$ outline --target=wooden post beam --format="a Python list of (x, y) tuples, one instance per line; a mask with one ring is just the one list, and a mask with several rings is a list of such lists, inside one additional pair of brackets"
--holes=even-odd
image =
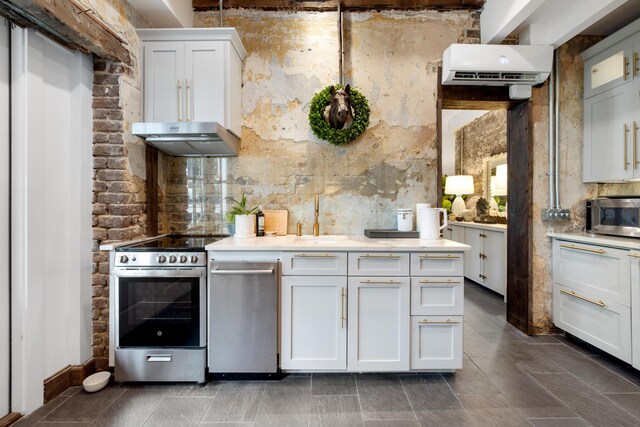
[(0, 0), (0, 14), (5, 16), (22, 26), (32, 27), (67, 47), (87, 53), (92, 53), (102, 58), (131, 65), (131, 55), (125, 46), (126, 42), (95, 16), (91, 10), (87, 10), (74, 0)]

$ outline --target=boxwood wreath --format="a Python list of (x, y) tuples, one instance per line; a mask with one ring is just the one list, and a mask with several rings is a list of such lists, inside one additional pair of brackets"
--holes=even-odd
[[(346, 129), (339, 129), (331, 128), (324, 118), (324, 113), (325, 107), (329, 105), (331, 100), (330, 86), (327, 87), (315, 94), (311, 102), (309, 116), (309, 122), (312, 130), (316, 137), (335, 145), (345, 145), (351, 142), (364, 133), (369, 124), (370, 109), (366, 97), (360, 93), (357, 89), (351, 88), (350, 93), (350, 101), (354, 116), (352, 125)], [(334, 85), (336, 90), (344, 88), (344, 85)]]

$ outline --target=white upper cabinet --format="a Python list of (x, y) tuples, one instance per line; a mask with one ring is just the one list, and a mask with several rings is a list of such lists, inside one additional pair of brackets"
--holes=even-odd
[(640, 120), (640, 19), (585, 51), (582, 55), (585, 61), (584, 74), (584, 119), (583, 182), (612, 182), (630, 180), (640, 178), (640, 149), (638, 143)]
[(242, 61), (247, 54), (234, 29), (161, 29), (139, 30), (138, 33), (143, 44), (144, 87), (144, 122), (168, 122), (209, 121), (218, 122), (238, 136), (241, 132), (241, 95)]
[(632, 70), (633, 54), (633, 39), (626, 39), (585, 61), (584, 74), (584, 97), (588, 98), (628, 82), (632, 80), (635, 76)]

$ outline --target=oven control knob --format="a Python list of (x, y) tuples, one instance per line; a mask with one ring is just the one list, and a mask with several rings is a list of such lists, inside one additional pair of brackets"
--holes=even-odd
[(182, 255), (181, 257), (180, 255), (180, 263), (186, 263), (188, 259), (187, 256)]
[(173, 255), (172, 254), (169, 258), (169, 262), (171, 263), (175, 263), (177, 261), (177, 257)]
[(125, 263), (127, 263), (129, 259), (126, 255), (122, 255), (120, 258), (120, 262), (124, 264)]
[(198, 256), (193, 255), (192, 257), (191, 255), (191, 263), (197, 263), (198, 261)]
[(166, 262), (166, 257), (163, 255), (159, 255), (157, 258), (157, 262), (159, 263), (163, 263)]

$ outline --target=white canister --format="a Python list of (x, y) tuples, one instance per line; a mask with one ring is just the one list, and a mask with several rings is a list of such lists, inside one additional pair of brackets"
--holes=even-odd
[(421, 218), (420, 211), (423, 209), (431, 208), (431, 204), (429, 203), (417, 203), (416, 206), (416, 229), (417, 231), (421, 231)]
[(248, 238), (256, 236), (255, 228), (256, 222), (256, 215), (252, 214), (248, 215), (235, 215), (235, 231), (234, 238)]
[(413, 213), (412, 209), (397, 209), (397, 215), (398, 231), (413, 231)]

